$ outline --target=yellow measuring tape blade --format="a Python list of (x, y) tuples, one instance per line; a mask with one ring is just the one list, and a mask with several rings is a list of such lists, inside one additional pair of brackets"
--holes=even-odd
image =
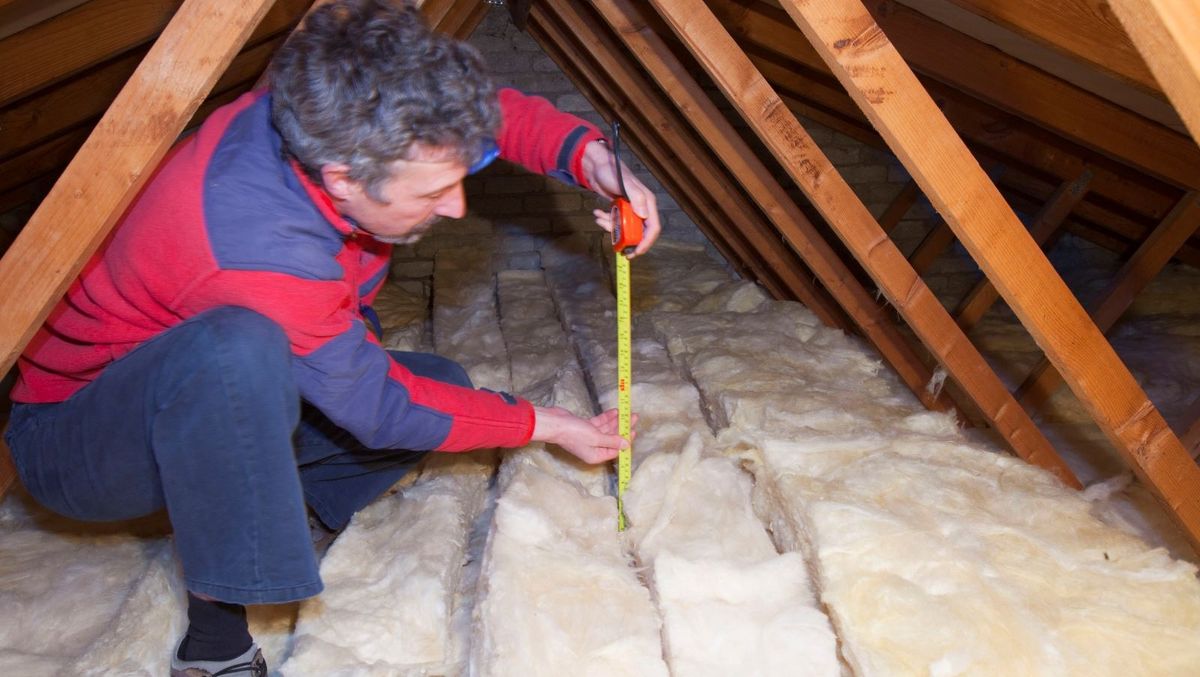
[[(617, 341), (618, 353), (618, 396), (619, 434), (627, 440), (631, 438), (631, 342), (630, 261), (619, 251), (616, 256), (617, 319), (618, 323)], [(630, 480), (631, 470), (632, 442), (629, 447), (620, 451), (617, 465), (618, 493), (617, 497), (618, 517), (618, 531), (623, 531), (625, 527), (623, 508), (623, 497)]]

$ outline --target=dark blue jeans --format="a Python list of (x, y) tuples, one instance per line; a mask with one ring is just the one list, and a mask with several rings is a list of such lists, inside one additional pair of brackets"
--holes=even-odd
[[(101, 376), (61, 404), (14, 405), (7, 437), (21, 481), (33, 496), (51, 510), (76, 519), (99, 521), (128, 519), (167, 509), (188, 589), (224, 601), (246, 604), (287, 602), (315, 595), (322, 589), (305, 510), (306, 502), (329, 528), (341, 529), (354, 514), (411, 470), (426, 452), (367, 449), (300, 399), (291, 371), (289, 346), (282, 330), (270, 320), (247, 309), (228, 307), (202, 313), (158, 335), (107, 367)], [(467, 386), (471, 383), (460, 365), (434, 354), (392, 353), (395, 358), (418, 375)]]

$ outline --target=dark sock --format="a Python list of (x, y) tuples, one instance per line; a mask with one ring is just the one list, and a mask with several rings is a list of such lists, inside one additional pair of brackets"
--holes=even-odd
[(248, 630), (245, 607), (237, 604), (203, 600), (188, 592), (188, 630), (179, 648), (178, 657), (182, 660), (210, 660), (217, 661), (235, 658), (246, 652), (253, 643)]

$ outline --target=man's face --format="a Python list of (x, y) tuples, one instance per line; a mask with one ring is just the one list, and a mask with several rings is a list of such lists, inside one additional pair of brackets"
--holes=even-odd
[(347, 179), (330, 181), (327, 175), (326, 183), (341, 213), (353, 219), (360, 228), (379, 240), (395, 244), (410, 244), (416, 242), (440, 217), (459, 218), (465, 216), (465, 200), (462, 183), (468, 169), (444, 150), (421, 148), (409, 159), (392, 162), (390, 177), (377, 186), (376, 194), (382, 201), (367, 192), (364, 185)]

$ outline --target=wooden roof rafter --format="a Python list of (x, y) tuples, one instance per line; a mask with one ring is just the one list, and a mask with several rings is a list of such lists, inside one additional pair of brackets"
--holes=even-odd
[[(0, 373), (7, 372), (52, 308), (125, 209), (271, 5), (271, 0), (250, 0), (240, 3), (226, 3), (219, 0), (185, 0), (113, 103), (0, 262), (0, 288), (7, 292), (0, 302), (6, 322), (0, 325)], [(0, 476), (0, 494), (9, 487), (14, 476)]]
[(1108, 343), (1050, 265), (869, 12), (859, 3), (846, 0), (783, 0), (784, 7), (883, 136), (1060, 373), (1100, 427), (1143, 482), (1155, 492), (1195, 544), (1200, 544), (1200, 470)]
[(879, 286), (888, 299), (961, 388), (967, 392), (984, 416), (1019, 456), (1056, 474), (1068, 485), (1079, 487), (1079, 482), (959, 328), (826, 157), (714, 15), (700, 0), (651, 0), (655, 8), (723, 92)]
[[(763, 164), (758, 159), (690, 75), (686, 66), (678, 61), (664, 42), (647, 28), (644, 18), (629, 0), (596, 0), (592, 4), (602, 19), (667, 95), (666, 100), (674, 106), (714, 155), (714, 162), (724, 166), (741, 181), (751, 199), (858, 327), (916, 396), (930, 408), (945, 409), (950, 406), (949, 400), (929, 393), (928, 386), (932, 374), (871, 293), (864, 288)], [(557, 11), (584, 14), (569, 3), (552, 2)], [(671, 126), (669, 131), (677, 133), (685, 127)], [(591, 27), (594, 33), (603, 27)]]
[[(627, 60), (604, 39), (599, 31), (578, 31), (580, 16), (560, 7), (547, 7), (538, 2), (531, 8), (529, 26), (534, 37), (559, 55), (560, 65), (590, 94), (590, 98), (597, 107), (623, 120), (627, 135), (631, 131), (641, 142), (643, 160), (657, 165), (656, 175), (670, 177), (673, 182), (695, 188), (685, 192), (712, 197), (707, 211), (693, 210), (694, 219), (703, 224), (716, 244), (728, 249), (728, 259), (743, 262), (775, 295), (811, 299), (819, 317), (834, 326), (847, 326), (840, 309), (813, 285), (793, 255), (775, 242), (770, 229), (736, 187), (732, 177), (719, 172), (700, 146), (681, 134), (666, 138), (653, 130), (677, 129), (682, 123), (665, 114), (671, 107), (636, 75)], [(739, 229), (726, 228), (726, 223), (739, 223)]]
[(1110, 0), (1109, 4), (1182, 118), (1193, 138), (1200, 144), (1200, 46), (1196, 42), (1196, 37), (1200, 32), (1200, 7), (1191, 2), (1173, 2), (1161, 0)]

